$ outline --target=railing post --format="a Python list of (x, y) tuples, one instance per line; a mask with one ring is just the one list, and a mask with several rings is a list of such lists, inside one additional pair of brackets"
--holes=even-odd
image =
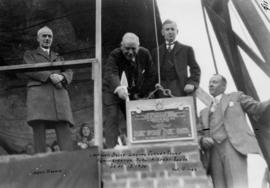
[(102, 46), (101, 40), (102, 42), (101, 33), (102, 35), (101, 26), (101, 0), (96, 0), (96, 24), (95, 41), (96, 45), (95, 46), (95, 58), (97, 59), (97, 63), (94, 63), (92, 69), (92, 74), (94, 81), (94, 121), (95, 141), (95, 145), (98, 145), (101, 150), (103, 147), (103, 133), (102, 135), (103, 129), (103, 122), (102, 117), (103, 113), (102, 106), (102, 48), (101, 44)]

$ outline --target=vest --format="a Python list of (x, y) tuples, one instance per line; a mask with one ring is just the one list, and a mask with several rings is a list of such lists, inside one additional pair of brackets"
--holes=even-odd
[(163, 62), (161, 68), (161, 80), (164, 81), (168, 81), (177, 80), (177, 75), (175, 69), (173, 58), (173, 50), (170, 52), (169, 53), (167, 49), (164, 55)]
[(218, 103), (216, 107), (214, 112), (210, 112), (209, 116), (210, 134), (213, 139), (218, 143), (220, 143), (224, 141), (227, 137), (227, 133), (224, 126), (222, 111), (221, 107), (221, 103)]

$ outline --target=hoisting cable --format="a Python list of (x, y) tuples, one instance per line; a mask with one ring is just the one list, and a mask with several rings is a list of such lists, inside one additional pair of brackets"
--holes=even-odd
[(149, 93), (148, 98), (152, 98), (157, 91), (159, 90), (163, 92), (163, 95), (167, 96), (174, 97), (171, 93), (172, 92), (168, 89), (164, 89), (162, 85), (161, 84), (160, 67), (160, 59), (159, 46), (158, 39), (157, 26), (156, 15), (155, 0), (152, 0), (153, 10), (154, 22), (155, 38), (156, 43), (157, 57), (157, 66), (158, 78), (158, 82), (155, 86), (155, 90)]
[(160, 61), (159, 46), (158, 39), (157, 28), (156, 15), (155, 0), (152, 0), (153, 8), (154, 19), (154, 23), (155, 39), (156, 43), (157, 57), (157, 61), (158, 67), (157, 66), (158, 70), (157, 68), (158, 72), (158, 84), (162, 83), (161, 82), (160, 69)]
[(218, 70), (216, 61), (214, 52), (212, 43), (210, 35), (208, 26), (206, 17), (204, 5), (203, 0), (201, 0), (201, 5), (203, 14), (204, 22), (205, 26), (208, 39), (210, 47), (212, 57), (213, 61), (216, 74), (220, 73), (218, 71)]

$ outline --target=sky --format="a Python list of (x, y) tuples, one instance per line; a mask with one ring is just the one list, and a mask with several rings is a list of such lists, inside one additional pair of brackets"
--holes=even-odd
[[(202, 73), (200, 86), (208, 93), (208, 84), (209, 80), (215, 71), (206, 30), (204, 23), (202, 9), (200, 0), (156, 0), (158, 4), (160, 14), (162, 21), (169, 19), (173, 20), (177, 23), (179, 31), (177, 38), (179, 42), (192, 46), (194, 50), (196, 59), (201, 68)], [(265, 86), (270, 80), (245, 53), (240, 49), (241, 54), (242, 54), (248, 70), (259, 96), (261, 100), (265, 100), (269, 99), (270, 93), (270, 88)], [(236, 88), (216, 38), (209, 21), (208, 22), (211, 38), (214, 48), (214, 52), (216, 59), (219, 73), (225, 76), (228, 82), (226, 92), (228, 93), (236, 90)], [(233, 30), (250, 46), (259, 57), (263, 60), (255, 44), (249, 35), (232, 3), (230, 1), (228, 5), (230, 12)], [(259, 187), (265, 167), (266, 166), (263, 160), (256, 155), (249, 155), (248, 160), (248, 168), (250, 184), (250, 188), (255, 187)], [(198, 107), (199, 110), (205, 107), (202, 103), (199, 102)], [(264, 21), (270, 31), (270, 26), (264, 17)], [(270, 17), (270, 10), (265, 12), (269, 19)], [(258, 4), (262, 3), (262, 0), (257, 0)], [(260, 8), (256, 5), (257, 10)], [(269, 0), (266, 0), (270, 4)], [(255, 5), (255, 1), (253, 1), (254, 5)]]

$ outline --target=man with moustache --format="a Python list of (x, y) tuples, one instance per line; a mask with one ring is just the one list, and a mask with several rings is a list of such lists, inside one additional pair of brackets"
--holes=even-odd
[[(148, 93), (154, 89), (154, 84), (155, 80), (154, 72), (152, 69), (152, 59), (149, 51), (145, 48), (140, 46), (139, 37), (133, 33), (125, 33), (122, 39), (121, 47), (113, 50), (110, 54), (104, 67), (104, 72), (103, 99), (105, 116), (104, 129), (104, 134), (106, 141), (106, 147), (110, 148), (114, 147), (117, 143), (117, 139), (119, 135), (119, 113), (123, 113), (125, 116), (125, 101), (128, 97), (131, 100), (135, 100), (147, 97)], [(126, 75), (128, 85), (121, 85), (121, 81), (122, 75)]]
[[(157, 49), (154, 49), (152, 55), (154, 64), (156, 69), (160, 66), (161, 85), (166, 89), (170, 89), (173, 96), (184, 96), (192, 94), (196, 89), (199, 85), (200, 81), (200, 75), (201, 73), (200, 68), (196, 61), (192, 47), (180, 43), (180, 42), (176, 41), (176, 37), (179, 31), (175, 22), (171, 20), (165, 20), (162, 25), (162, 34), (165, 40), (165, 43), (158, 47), (159, 53), (160, 65), (158, 63), (158, 56)], [(160, 91), (157, 97), (165, 97)]]
[[(26, 73), (28, 77), (27, 92), (27, 122), (33, 128), (34, 146), (35, 152), (37, 153), (46, 151), (46, 129), (55, 129), (58, 142), (61, 150), (72, 150), (72, 141), (70, 127), (74, 124), (67, 87), (71, 83), (73, 74), (70, 69), (62, 69), (58, 70), (50, 70), (30, 72)], [(51, 29), (45, 26), (38, 30), (37, 35), (37, 39), (39, 46), (37, 49), (25, 52), (23, 59), (25, 64), (31, 64), (61, 61), (64, 59), (50, 49), (53, 41), (53, 33)]]
[(200, 116), (200, 120), (202, 136), (200, 139), (200, 143), (205, 155), (203, 156), (208, 156), (209, 162), (209, 171), (213, 181), (215, 188), (244, 188), (248, 187), (247, 164), (247, 155), (250, 153), (260, 153), (260, 150), (254, 134), (250, 129), (246, 119), (245, 113), (247, 113), (255, 118), (259, 118), (270, 104), (270, 100), (263, 102), (259, 102), (241, 92), (236, 92), (225, 94), (227, 81), (222, 75), (216, 74), (211, 77), (209, 84), (209, 92), (213, 97), (213, 101), (211, 105), (201, 111)]

